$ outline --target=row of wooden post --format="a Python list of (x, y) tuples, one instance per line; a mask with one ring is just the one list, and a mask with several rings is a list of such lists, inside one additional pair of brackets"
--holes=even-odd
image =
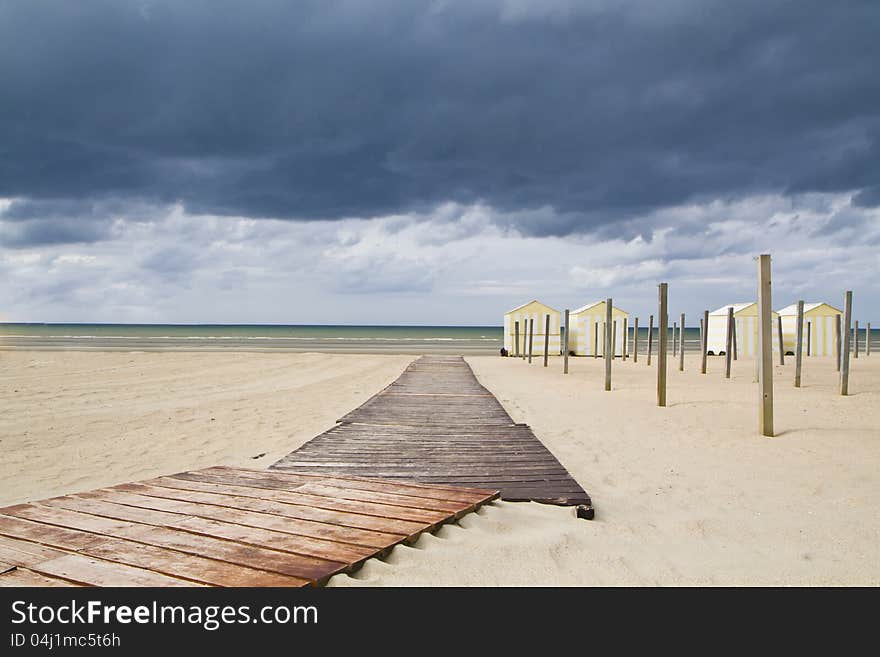
[[(770, 256), (765, 254), (758, 257), (758, 309), (757, 380), (759, 387), (759, 431), (766, 436), (773, 436), (772, 313)], [(658, 287), (658, 326), (657, 405), (665, 408), (667, 401), (666, 393), (668, 338), (668, 283), (660, 283)], [(838, 314), (836, 321), (836, 335), (837, 366), (840, 371), (840, 395), (848, 395), (851, 314), (852, 316), (852, 291), (846, 291), (843, 328)], [(616, 323), (613, 319), (613, 299), (606, 300), (606, 315), (603, 327), (603, 355), (605, 362), (605, 391), (611, 391), (612, 364), (616, 349)], [(797, 304), (795, 363), (795, 387), (800, 387), (803, 355), (804, 303), (801, 299)], [(732, 308), (728, 307), (725, 359), (725, 378), (730, 378), (732, 361), (737, 359), (736, 346), (736, 327)], [(673, 355), (679, 356), (679, 370), (684, 371), (684, 339), (685, 313), (680, 314), (680, 324), (673, 323)], [(700, 321), (701, 374), (706, 374), (709, 313), (706, 309)], [(566, 308), (563, 348), (563, 374), (569, 373), (569, 312)], [(784, 365), (784, 349), (781, 318), (777, 318), (777, 328), (780, 365)], [(647, 365), (651, 364), (653, 340), (653, 315), (649, 315)], [(548, 366), (550, 318), (547, 314), (545, 325), (544, 366)], [(633, 363), (638, 362), (638, 319), (636, 316), (633, 328)], [(528, 363), (532, 360), (534, 320), (528, 320)], [(628, 332), (625, 318), (623, 322), (624, 339), (620, 356), (625, 360), (628, 354)], [(858, 358), (858, 321), (853, 329), (854, 357)], [(598, 321), (594, 325), (594, 358), (598, 357)], [(866, 328), (866, 355), (870, 355), (870, 322)], [(519, 321), (515, 325), (516, 355), (519, 356)], [(526, 358), (526, 338), (524, 326), (522, 358)]]

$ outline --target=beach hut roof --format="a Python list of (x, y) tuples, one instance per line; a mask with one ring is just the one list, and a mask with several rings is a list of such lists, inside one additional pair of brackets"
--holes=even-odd
[(509, 314), (517, 311), (533, 303), (537, 303), (546, 307), (555, 312), (559, 312), (558, 310), (536, 299), (530, 301), (522, 304), (506, 312), (505, 314)]
[(742, 310), (756, 304), (753, 302), (746, 302), (744, 303), (738, 303), (728, 304), (717, 309), (711, 312), (710, 315), (716, 316), (719, 315), (727, 315), (729, 307), (733, 307), (734, 314), (736, 314)]
[[(599, 300), (584, 305), (572, 311), (571, 310), (571, 314), (575, 314), (583, 312), (600, 304), (605, 302), (605, 300)], [(622, 309), (613, 305), (612, 301), (612, 308), (625, 313), (627, 312)]]
[[(811, 303), (804, 303), (804, 313), (807, 313), (823, 305), (828, 306), (833, 311), (840, 314), (842, 311), (824, 302), (813, 302)], [(782, 316), (792, 316), (797, 314), (797, 304), (795, 303), (780, 309), (777, 313)]]

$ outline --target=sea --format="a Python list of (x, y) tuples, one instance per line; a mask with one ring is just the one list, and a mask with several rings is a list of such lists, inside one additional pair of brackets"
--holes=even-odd
[[(372, 326), (326, 325), (117, 324), (51, 323), (0, 323), (0, 350), (167, 351), (269, 351), (359, 353), (497, 355), (503, 344), (503, 330), (501, 326)], [(700, 329), (688, 326), (684, 332), (685, 352), (698, 352), (700, 348)], [(639, 327), (639, 352), (645, 353), (647, 346), (647, 328)], [(880, 349), (880, 329), (871, 329), (872, 350)], [(864, 331), (860, 329), (860, 341), (864, 349)], [(670, 329), (669, 350), (673, 349)], [(656, 349), (657, 331), (655, 327), (654, 342)]]

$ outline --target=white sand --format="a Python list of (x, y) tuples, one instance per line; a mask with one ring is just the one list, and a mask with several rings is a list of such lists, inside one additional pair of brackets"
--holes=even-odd
[(337, 419), (396, 378), (413, 357), (326, 354), (51, 352), (2, 352), (0, 359), (0, 505), (9, 504), (217, 464), (246, 467), (264, 467), (334, 424)]
[[(736, 362), (733, 380), (722, 379), (722, 358), (710, 359), (710, 375), (699, 376), (690, 357), (684, 374), (670, 368), (669, 408), (658, 409), (654, 399), (654, 368), (615, 361), (613, 392), (602, 391), (602, 361), (572, 359), (572, 375), (562, 376), (559, 358), (548, 367), (493, 357), (469, 359), (481, 381), (495, 393), (517, 421), (527, 422), (590, 493), (598, 513), (595, 522), (577, 520), (572, 509), (533, 504), (497, 503), (407, 547), (397, 547), (386, 561), (372, 560), (355, 576), (335, 576), (331, 585), (428, 585), (745, 584), (879, 584), (880, 574), (880, 355), (854, 361), (850, 397), (835, 395), (836, 375), (829, 359), (807, 359), (802, 390), (791, 387), (791, 365), (777, 369), (776, 439), (758, 437), (754, 361)], [(0, 505), (216, 464), (263, 467), (315, 435), (397, 376), (412, 357), (301, 354), (0, 352)]]

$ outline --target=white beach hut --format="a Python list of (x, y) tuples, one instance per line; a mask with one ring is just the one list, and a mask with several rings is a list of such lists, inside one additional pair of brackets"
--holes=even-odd
[[(806, 345), (809, 338), (809, 346), (804, 348), (804, 355), (823, 356), (831, 356), (836, 354), (836, 323), (835, 316), (842, 316), (842, 311), (824, 302), (804, 303), (804, 319), (803, 338)], [(786, 353), (794, 353), (796, 346), (797, 304), (793, 304), (780, 309), (777, 314), (781, 317), (782, 322), (783, 342)]]
[[(587, 304), (570, 312), (569, 321), (571, 328), (571, 333), (569, 337), (569, 350), (576, 355), (604, 355), (603, 341), (606, 319), (606, 302), (602, 300)], [(620, 308), (612, 306), (612, 330), (616, 329), (614, 341), (615, 346), (614, 355), (622, 356), (624, 345), (623, 320), (628, 317), (628, 313)]]
[[(550, 316), (549, 355), (560, 354), (560, 338), (561, 312), (537, 300), (533, 300), (508, 311), (504, 316), (504, 346), (510, 355), (521, 354), (525, 348), (527, 354), (528, 343), (525, 337), (529, 320), (534, 320), (533, 355), (544, 355), (545, 329), (546, 316)], [(516, 334), (517, 322), (519, 329), (519, 350), (516, 344)]]
[[(757, 314), (758, 308), (755, 302), (728, 304), (717, 309), (709, 314), (707, 341), (707, 351), (709, 355), (726, 355), (728, 308), (733, 308), (736, 340), (736, 353), (738, 357), (755, 357), (757, 346), (758, 331)], [(774, 352), (778, 353), (777, 313), (773, 312), (772, 317), (772, 347)]]

